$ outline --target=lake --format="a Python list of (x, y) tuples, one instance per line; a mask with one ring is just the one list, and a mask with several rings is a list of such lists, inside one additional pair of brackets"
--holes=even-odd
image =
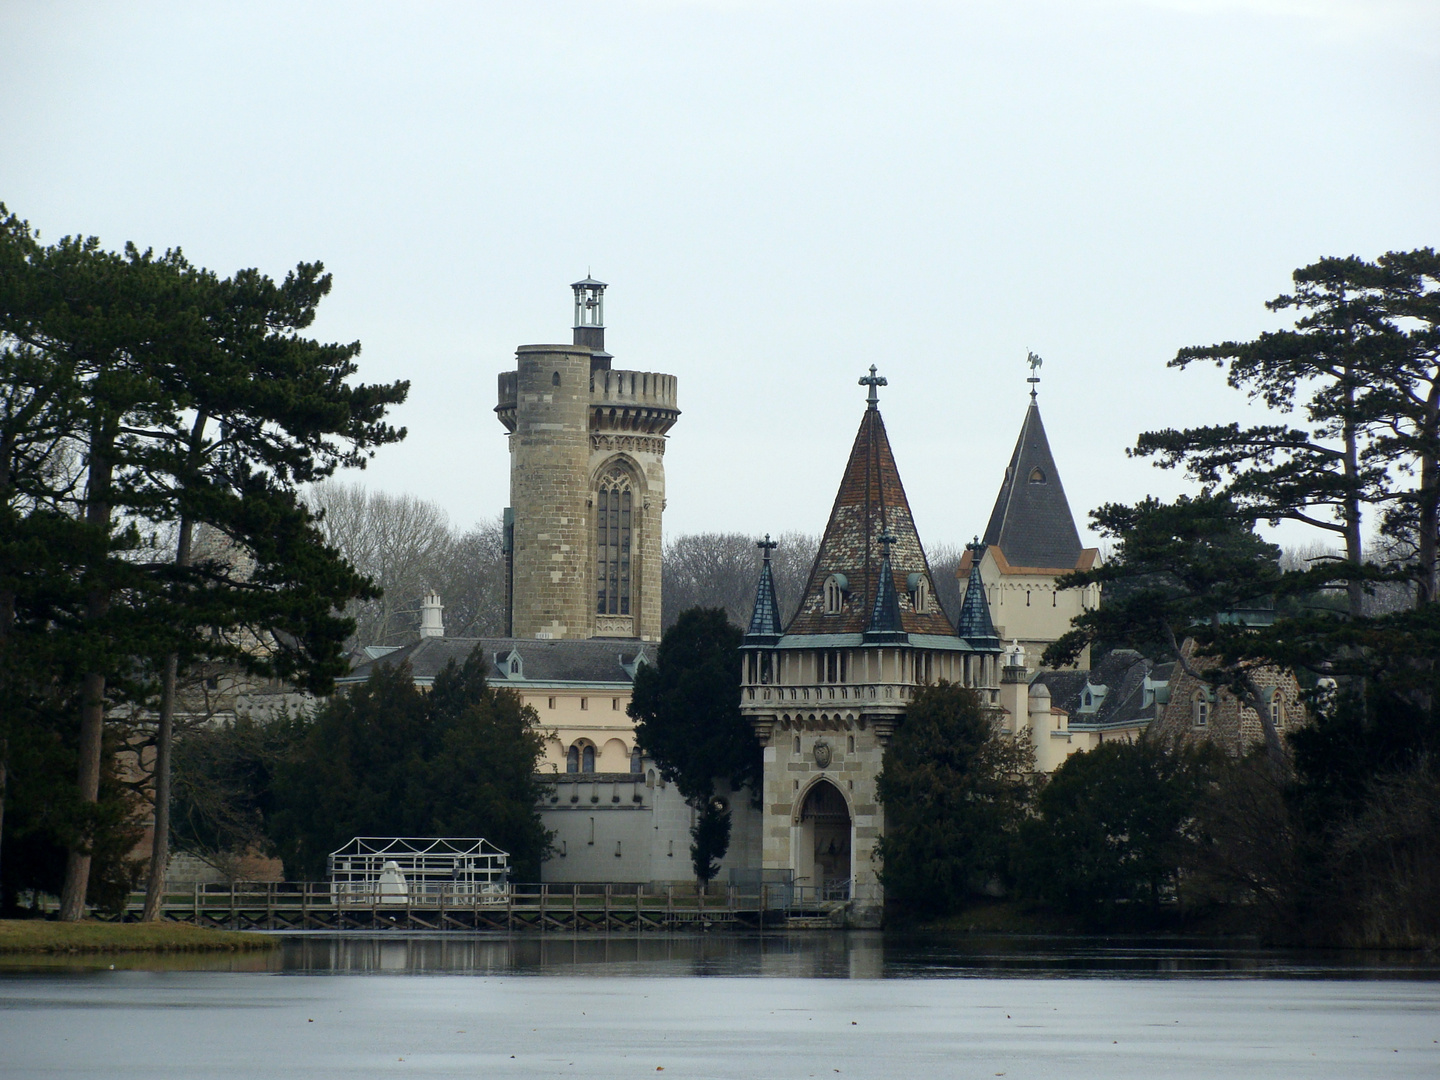
[(1248, 948), (1233, 941), (942, 937), (818, 932), (756, 935), (309, 935), (289, 937), (269, 956), (67, 958), (0, 966), (0, 1077), (638, 1077), (1107, 1077), (1440, 1077), (1440, 963), (1421, 954), (1304, 953)]

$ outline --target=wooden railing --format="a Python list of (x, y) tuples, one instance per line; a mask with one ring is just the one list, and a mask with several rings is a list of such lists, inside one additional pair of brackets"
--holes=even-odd
[[(842, 906), (850, 891), (845, 888), (762, 884), (744, 887), (713, 884), (703, 892), (691, 886), (635, 884), (517, 884), (473, 890), (443, 888), (412, 894), (337, 892), (329, 882), (232, 882), (199, 884), (166, 893), (161, 904), (163, 919), (215, 927), (274, 930), (341, 929), (478, 930), (609, 930), (668, 929), (722, 925), (760, 927), (799, 917), (815, 919)], [(143, 894), (133, 893), (120, 919), (136, 920), (143, 909)]]

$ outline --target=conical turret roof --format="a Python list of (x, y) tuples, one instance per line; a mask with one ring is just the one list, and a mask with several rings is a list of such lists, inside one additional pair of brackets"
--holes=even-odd
[[(883, 571), (897, 608), (899, 626), (891, 632), (954, 635), (954, 629), (936, 601), (933, 578), (917, 533), (880, 412), (873, 404), (864, 413), (803, 599), (786, 632), (790, 634), (864, 633), (871, 625)], [(844, 600), (840, 613), (825, 615), (825, 582), (837, 574), (843, 580)], [(930, 599), (928, 612), (915, 612), (910, 600), (909, 577), (915, 573), (923, 576)], [(879, 538), (887, 533), (894, 538), (887, 566)]]
[(980, 563), (984, 545), (975, 544), (970, 546), (972, 554), (970, 578), (957, 622), (957, 631), (972, 647), (982, 650), (997, 650), (1001, 648), (1001, 643), (996, 633), (990, 616), (984, 583), (980, 571)]
[(778, 642), (783, 630), (776, 598), (770, 559), (770, 549), (776, 545), (767, 537), (759, 546), (765, 552), (757, 588), (756, 597), (748, 630), (745, 637), (745, 645), (772, 645)]
[(1074, 569), (1083, 549), (1059, 476), (1036, 401), (1033, 397), (984, 536), (985, 545), (998, 547), (1011, 567)]

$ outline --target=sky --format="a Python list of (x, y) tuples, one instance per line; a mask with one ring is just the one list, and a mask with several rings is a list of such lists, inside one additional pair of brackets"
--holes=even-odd
[(362, 343), (361, 379), (411, 381), (410, 399), (394, 414), (409, 436), (345, 479), (438, 502), (461, 528), (497, 515), (508, 502), (507, 442), (493, 413), (497, 378), (521, 344), (570, 341), (571, 282), (590, 274), (607, 282), (607, 346), (618, 368), (675, 374), (682, 413), (668, 445), (666, 532), (822, 530), (865, 404), (858, 379), (873, 363), (888, 380), (880, 404), (923, 542), (958, 544), (983, 531), (1028, 403), (1026, 352), (1042, 355), (1040, 405), (1077, 524), (1098, 504), (1191, 490), (1183, 477), (1125, 457), (1139, 431), (1260, 417), (1215, 369), (1167, 369), (1179, 347), (1245, 338), (1288, 323), (1265, 308), (1297, 268), (1328, 255), (1376, 255), (1440, 244), (1440, 2), (1425, 0), (1022, 0), (1004, 3), (676, 0), (593, 3), (71, 3), (0, 0), (0, 199), (52, 241), (70, 233), (169, 249), (223, 274), (252, 265), (278, 278), (301, 260), (322, 260), (335, 277), (314, 336)]

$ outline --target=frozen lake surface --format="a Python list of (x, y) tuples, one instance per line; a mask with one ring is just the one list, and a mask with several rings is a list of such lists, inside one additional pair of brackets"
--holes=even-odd
[(1307, 957), (1212, 946), (1028, 941), (926, 943), (868, 935), (793, 935), (760, 941), (724, 938), (444, 939), (305, 938), (277, 957), (209, 961), (237, 970), (144, 970), (154, 962), (124, 965), (0, 971), (0, 1077), (33, 1077), (720, 1077), (727, 1078), (1062, 1077), (1427, 1077), (1440, 1077), (1440, 985), (1433, 966), (1410, 958)]

